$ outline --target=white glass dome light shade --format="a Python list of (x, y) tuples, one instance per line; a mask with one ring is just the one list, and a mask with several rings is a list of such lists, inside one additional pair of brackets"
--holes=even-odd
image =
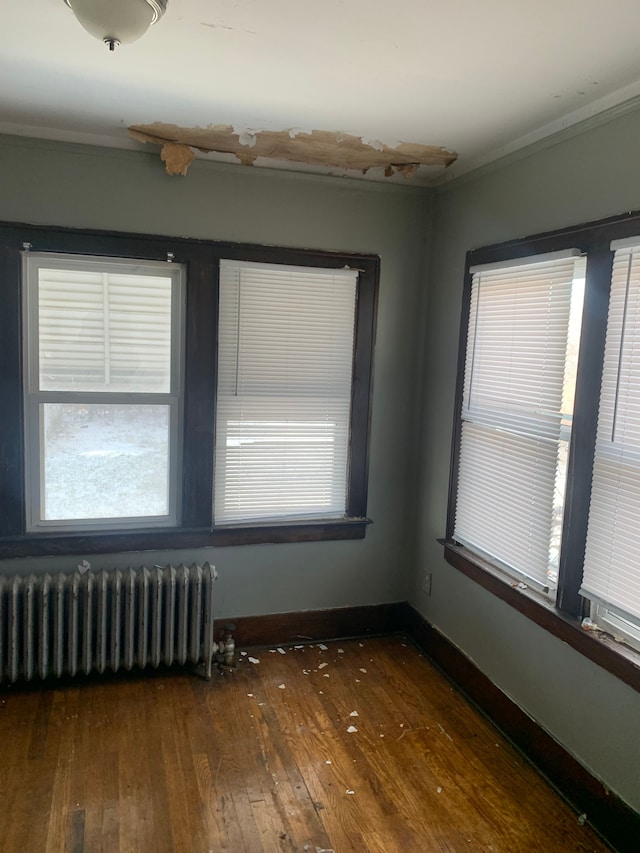
[(142, 36), (165, 12), (168, 0), (64, 0), (84, 29), (96, 38), (104, 42), (112, 51), (117, 45), (134, 42)]

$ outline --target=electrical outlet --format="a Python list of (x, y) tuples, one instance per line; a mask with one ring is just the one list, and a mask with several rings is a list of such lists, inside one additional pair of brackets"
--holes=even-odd
[(422, 586), (423, 592), (427, 595), (431, 595), (432, 581), (432, 572), (427, 572), (424, 574)]

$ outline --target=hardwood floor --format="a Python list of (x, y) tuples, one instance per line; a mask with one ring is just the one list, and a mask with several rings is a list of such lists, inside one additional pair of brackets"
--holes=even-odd
[(0, 695), (0, 848), (3, 853), (99, 853), (219, 853), (279, 853), (297, 851), (301, 853), (435, 853), (605, 851), (609, 849), (496, 732), (411, 645), (398, 636), (254, 651), (241, 655), (237, 671), (206, 682), (185, 674), (104, 680), (62, 688), (33, 690), (5, 689)]

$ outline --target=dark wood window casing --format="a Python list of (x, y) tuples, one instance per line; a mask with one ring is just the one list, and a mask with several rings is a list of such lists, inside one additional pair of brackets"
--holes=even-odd
[[(187, 239), (4, 223), (0, 225), (0, 338), (2, 349), (0, 386), (0, 558), (61, 554), (107, 553), (126, 550), (173, 549), (225, 545), (363, 538), (369, 521), (366, 517), (373, 360), (379, 274), (378, 256), (293, 249)], [(21, 280), (22, 251), (32, 251), (164, 261), (169, 257), (186, 267), (185, 370), (181, 516), (177, 527), (71, 534), (27, 533), (25, 527), (25, 503)], [(213, 523), (214, 445), (219, 263), (221, 259), (339, 269), (347, 266), (359, 271), (357, 299), (351, 412), (347, 511), (344, 518), (216, 529)]]
[[(588, 610), (588, 603), (579, 593), (584, 559), (599, 400), (614, 252), (610, 248), (611, 241), (640, 235), (640, 212), (476, 249), (467, 253), (461, 320), (446, 534), (442, 542), (446, 559), (451, 565), (595, 662), (640, 691), (640, 654), (600, 632), (593, 633), (582, 629), (581, 623)], [(571, 440), (568, 463), (557, 595), (555, 604), (542, 595), (518, 585), (514, 578), (488, 560), (481, 558), (454, 540), (454, 526), (461, 434), (464, 373), (472, 277), (469, 270), (473, 266), (512, 260), (576, 248), (587, 258), (586, 280)]]

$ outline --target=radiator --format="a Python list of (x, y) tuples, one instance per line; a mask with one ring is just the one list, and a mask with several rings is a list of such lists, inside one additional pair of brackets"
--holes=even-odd
[(210, 677), (214, 650), (213, 627), (213, 583), (216, 577), (215, 567), (197, 564), (107, 571), (77, 570), (68, 573), (7, 577), (0, 577), (0, 683), (96, 672), (173, 664), (204, 663), (206, 675)]

